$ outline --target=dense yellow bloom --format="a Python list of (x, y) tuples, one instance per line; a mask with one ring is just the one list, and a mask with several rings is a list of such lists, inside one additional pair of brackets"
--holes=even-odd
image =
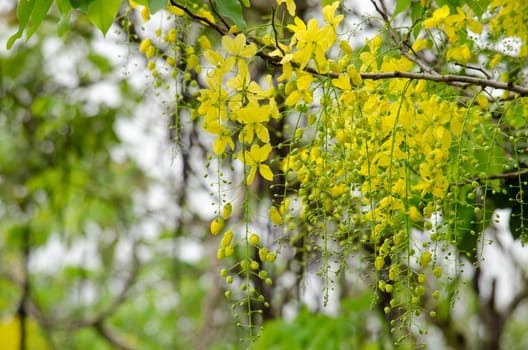
[(335, 41), (335, 30), (329, 25), (319, 28), (318, 21), (314, 18), (310, 19), (306, 25), (302, 19), (296, 17), (293, 24), (288, 25), (288, 28), (294, 33), (290, 44), (298, 49), (292, 54), (291, 60), (299, 64), (301, 70), (305, 68), (308, 63), (312, 58), (314, 59), (315, 67), (319, 72), (328, 72), (329, 65), (326, 56), (326, 52)]
[(499, 33), (504, 32), (505, 36), (517, 37), (521, 40), (521, 45), (519, 53), (519, 57), (524, 57), (528, 55), (528, 49), (527, 45), (528, 39), (528, 1), (493, 0), (489, 6), (490, 11), (493, 15), (490, 21), (489, 26), (492, 32)]
[(458, 32), (466, 28), (477, 34), (482, 32), (482, 24), (467, 15), (463, 9), (459, 7), (457, 9), (457, 13), (450, 15), (449, 6), (445, 5), (442, 8), (435, 10), (432, 17), (424, 21), (424, 28), (428, 29), (442, 26), (450, 43), (454, 43), (458, 42), (459, 38)]

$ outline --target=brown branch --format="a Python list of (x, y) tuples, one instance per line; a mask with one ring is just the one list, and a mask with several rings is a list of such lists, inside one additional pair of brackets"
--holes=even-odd
[(271, 23), (274, 34), (275, 44), (278, 49), (282, 54), (284, 57), (285, 53), (284, 50), (282, 48), (279, 43), (278, 37), (278, 33), (275, 25), (275, 21), (276, 11), (275, 7), (272, 7), (272, 23)]
[(74, 320), (50, 317), (46, 318), (42, 317), (42, 323), (45, 325), (55, 326), (60, 325), (67, 330), (74, 330), (85, 327), (96, 327), (98, 323), (103, 323), (108, 318), (127, 300), (130, 290), (134, 285), (140, 268), (140, 263), (136, 253), (137, 251), (137, 247), (140, 242), (136, 241), (133, 246), (132, 263), (128, 276), (124, 282), (124, 285), (117, 296), (114, 299), (109, 306), (102, 310), (94, 316), (86, 319)]
[(176, 3), (176, 0), (170, 0), (170, 4), (182, 10), (193, 19), (199, 22), (205, 23), (210, 27), (212, 28), (220, 34), (222, 35), (226, 35), (227, 31), (223, 29), (214, 23), (213, 23), (208, 19), (204, 17), (195, 14), (186, 7), (182, 5)]
[(523, 169), (517, 171), (505, 173), (495, 174), (491, 174), (484, 177), (479, 177), (479, 176), (468, 179), (462, 182), (453, 183), (452, 185), (459, 186), (463, 186), (469, 184), (473, 182), (480, 182), (483, 180), (505, 179), (512, 178), (516, 178), (522, 175), (528, 174), (528, 169)]
[[(399, 48), (402, 55), (409, 60), (417, 65), (425, 72), (434, 75), (439, 75), (439, 74), (420, 60), (412, 48), (407, 42), (403, 41), (399, 35), (392, 26), (388, 14), (388, 12), (383, 2), (381, 1), (382, 9), (380, 9), (375, 0), (371, 0), (371, 2), (380, 16), (381, 16), (393, 41)], [(415, 56), (412, 56), (407, 50), (407, 49), (411, 50)]]
[(498, 89), (506, 90), (518, 93), (522, 96), (528, 96), (528, 87), (521, 86), (510, 82), (506, 83), (493, 80), (479, 78), (470, 76), (452, 75), (448, 74), (444, 75), (436, 75), (424, 73), (417, 73), (393, 71), (395, 72), (365, 73), (361, 73), (362, 78), (367, 79), (376, 80), (392, 78), (405, 78), (421, 80), (426, 80), (449, 83), (456, 82), (466, 83), (471, 85), (475, 85), (483, 87), (490, 87)]
[(103, 321), (95, 323), (94, 327), (98, 334), (100, 335), (106, 340), (114, 347), (121, 350), (133, 350), (133, 348), (125, 344), (123, 340), (119, 338), (117, 334), (110, 330), (108, 326), (105, 325)]
[[(397, 78), (405, 78), (419, 80), (426, 80), (446, 83), (450, 85), (460, 85), (460, 83), (484, 87), (488, 87), (505, 90), (517, 93), (521, 96), (528, 96), (528, 87), (515, 84), (511, 81), (506, 83), (488, 79), (484, 79), (475, 77), (459, 75), (444, 74), (440, 75), (436, 72), (428, 73), (420, 73), (393, 71), (394, 72), (360, 73), (361, 77), (366, 80), (377, 80)], [(170, 0), (171, 4), (181, 9), (193, 19), (200, 22), (205, 23), (222, 35), (229, 34), (224, 30), (204, 17), (194, 14), (184, 6), (176, 4), (175, 0)], [(280, 66), (282, 65), (278, 59), (260, 50), (257, 55), (273, 66)], [(307, 67), (304, 70), (308, 72), (322, 76), (326, 76), (336, 78), (340, 75), (336, 73), (321, 73), (313, 68)], [(408, 58), (408, 54), (404, 49), (402, 54)], [(416, 62), (413, 57), (413, 62)]]
[(209, 4), (211, 9), (216, 16), (217, 16), (227, 29), (228, 31), (230, 30), (230, 26), (228, 24), (218, 12), (215, 5), (212, 1), (213, 0), (209, 0)]

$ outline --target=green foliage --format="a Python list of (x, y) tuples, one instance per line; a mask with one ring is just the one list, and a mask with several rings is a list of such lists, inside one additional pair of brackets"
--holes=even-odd
[(357, 299), (344, 300), (342, 309), (343, 315), (338, 317), (333, 317), (318, 313), (311, 312), (305, 308), (301, 309), (294, 321), (277, 320), (266, 323), (263, 331), (254, 346), (255, 350), (271, 349), (275, 350), (290, 349), (294, 350), (309, 349), (323, 349), (336, 350), (350, 348), (368, 350), (380, 349), (384, 340), (374, 339), (369, 330), (369, 323), (374, 324), (380, 321), (372, 313), (370, 307), (372, 298), (368, 293)]
[(411, 3), (411, 1), (409, 0), (398, 0), (396, 6), (395, 11), (394, 9), (393, 17), (404, 11), (405, 11), (410, 7)]
[(106, 34), (113, 22), (121, 4), (121, 0), (93, 0), (88, 3), (86, 11), (88, 16), (94, 25), (105, 34)]
[(239, 0), (226, 0), (224, 1), (216, 1), (215, 4), (219, 13), (228, 18), (232, 20), (234, 24), (238, 26), (240, 29), (245, 30), (247, 26), (243, 16), (241, 4), (240, 4)]

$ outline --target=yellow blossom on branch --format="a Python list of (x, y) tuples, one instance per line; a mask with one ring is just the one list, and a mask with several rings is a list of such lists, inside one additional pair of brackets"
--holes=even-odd
[(213, 149), (214, 153), (219, 155), (225, 153), (225, 149), (228, 144), (233, 151), (235, 147), (234, 143), (231, 137), (231, 132), (222, 125), (215, 121), (206, 122), (208, 121), (205, 121), (202, 126), (204, 130), (208, 132), (219, 136), (217, 138), (213, 144)]
[(257, 49), (256, 45), (252, 43), (248, 44), (246, 42), (246, 37), (243, 33), (239, 34), (234, 38), (228, 35), (222, 37), (222, 47), (230, 54), (236, 57), (241, 58), (250, 58), (256, 55)]
[(266, 164), (263, 164), (267, 159), (272, 149), (270, 144), (266, 142), (262, 147), (258, 145), (252, 145), (249, 151), (246, 151), (239, 153), (239, 160), (245, 164), (251, 167), (248, 175), (247, 176), (247, 184), (249, 185), (253, 183), (255, 175), (258, 169), (261, 176), (265, 179), (269, 181), (273, 181), (273, 174), (270, 167)]

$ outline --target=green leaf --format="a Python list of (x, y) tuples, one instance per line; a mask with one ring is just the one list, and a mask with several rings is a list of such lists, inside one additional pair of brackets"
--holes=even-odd
[(250, 7), (250, 0), (242, 0), (243, 5), (248, 8)]
[(398, 0), (396, 6), (395, 10), (393, 14), (393, 18), (397, 16), (400, 13), (405, 11), (410, 7), (411, 1), (409, 0)]
[(120, 0), (95, 0), (89, 4), (87, 14), (93, 24), (105, 34), (106, 34), (113, 22), (119, 9), (121, 2)]
[(234, 24), (238, 26), (241, 29), (245, 29), (247, 25), (244, 19), (241, 6), (239, 0), (223, 0), (221, 1), (216, 1), (215, 3), (217, 7), (218, 12), (224, 16), (232, 20)]
[(56, 0), (56, 3), (58, 8), (61, 15), (58, 25), (58, 35), (62, 35), (69, 29), (70, 25), (70, 15), (72, 8), (72, 7), (69, 0)]
[(46, 16), (53, 1), (51, 0), (40, 0), (35, 2), (32, 13), (31, 17), (31, 21), (26, 33), (28, 40), (35, 32), (44, 18)]
[(468, 5), (475, 14), (479, 17), (486, 11), (491, 1), (492, 0), (468, 0), (467, 3)]
[(147, 0), (135, 0), (136, 3), (143, 6), (149, 6), (149, 1)]
[(150, 9), (151, 13), (154, 13), (158, 11), (167, 7), (167, 0), (149, 0)]
[(421, 16), (422, 17), (424, 13), (424, 8), (419, 4), (421, 3), (416, 3), (412, 5), (411, 14), (411, 18), (414, 25), (413, 28), (413, 35), (415, 40), (419, 37), (421, 30), (423, 26), (423, 20), (421, 20)]
[(70, 3), (73, 8), (83, 10), (81, 11), (87, 12), (90, 4), (96, 0), (69, 0)]
[(10, 49), (16, 40), (20, 38), (29, 20), (35, 4), (35, 0), (21, 0), (18, 5), (16, 12), (19, 24), (19, 28), (17, 32), (10, 37), (7, 42), (7, 49)]

